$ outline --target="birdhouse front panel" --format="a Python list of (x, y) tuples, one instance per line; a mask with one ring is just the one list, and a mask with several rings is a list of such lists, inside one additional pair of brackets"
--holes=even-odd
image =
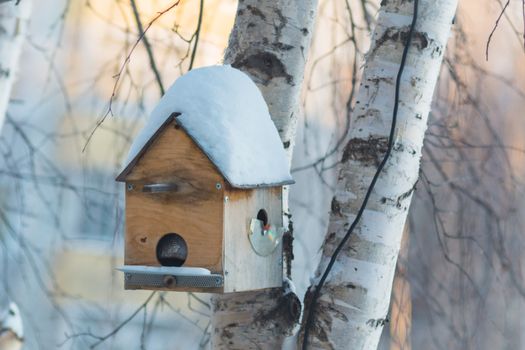
[(282, 283), (282, 248), (281, 237), (283, 220), (281, 211), (282, 205), (281, 187), (276, 187), (252, 189), (239, 189), (228, 187), (226, 194), (228, 198), (225, 204), (225, 250), (224, 269), (225, 273), (224, 286), (224, 292), (232, 292), (274, 287), (280, 287)]
[[(214, 272), (222, 273), (223, 233), (223, 203), (224, 181), (222, 177), (189, 137), (180, 129), (173, 120), (164, 127), (126, 177), (126, 224), (125, 265), (202, 267)], [(182, 247), (179, 256), (169, 251), (170, 246)], [(167, 250), (164, 255), (160, 243), (165, 243)]]

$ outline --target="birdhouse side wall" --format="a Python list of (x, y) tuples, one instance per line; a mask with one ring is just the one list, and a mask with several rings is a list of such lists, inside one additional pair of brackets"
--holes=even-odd
[(282, 227), (283, 220), (282, 211), (281, 187), (242, 190), (228, 187), (226, 194), (228, 198), (224, 206), (225, 242), (224, 251), (225, 256), (224, 261), (224, 292), (236, 292), (275, 287), (280, 287), (282, 283), (282, 243), (279, 244), (273, 253), (267, 256), (259, 256), (252, 247), (248, 234), (251, 220), (257, 217), (258, 212), (262, 209), (266, 211), (268, 218), (268, 223), (274, 227)]
[[(126, 265), (160, 266), (156, 252), (157, 243), (167, 233), (176, 233), (182, 237), (187, 245), (188, 254), (186, 260), (182, 266), (207, 268), (215, 273), (222, 273), (223, 265), (223, 201), (225, 186), (223, 178), (208, 159), (182, 129), (175, 128), (175, 123), (171, 123), (160, 133), (143, 154), (126, 177), (126, 222), (125, 261)], [(171, 186), (171, 190), (160, 192), (144, 192), (145, 187), (154, 184), (167, 184)]]

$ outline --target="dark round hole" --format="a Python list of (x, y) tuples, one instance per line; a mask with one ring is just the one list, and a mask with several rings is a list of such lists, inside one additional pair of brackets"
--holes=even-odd
[(260, 209), (257, 215), (257, 219), (263, 222), (263, 224), (265, 227), (268, 223), (268, 217), (267, 213), (264, 209)]
[(184, 239), (179, 235), (175, 233), (168, 233), (161, 238), (157, 244), (156, 251), (157, 258), (159, 262), (162, 266), (182, 266), (186, 260), (188, 252), (187, 245)]

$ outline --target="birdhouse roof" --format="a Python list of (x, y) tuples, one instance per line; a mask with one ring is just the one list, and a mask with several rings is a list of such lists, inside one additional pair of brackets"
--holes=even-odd
[(216, 167), (221, 174), (233, 187), (248, 188), (278, 186), (293, 183), (289, 168), (289, 163), (276, 128), (270, 117), (268, 108), (257, 86), (246, 74), (229, 66), (212, 66), (192, 70), (175, 81), (158, 103), (144, 127), (132, 144), (123, 169), (117, 179), (122, 182), (153, 140), (172, 117), (176, 115), (176, 123), (184, 130)]

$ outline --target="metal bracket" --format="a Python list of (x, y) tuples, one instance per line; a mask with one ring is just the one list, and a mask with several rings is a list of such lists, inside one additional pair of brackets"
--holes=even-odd
[(176, 289), (181, 287), (200, 288), (218, 288), (223, 286), (224, 280), (222, 275), (218, 274), (212, 274), (209, 270), (202, 268), (180, 267), (169, 267), (137, 266), (127, 265), (117, 269), (125, 273), (125, 289), (138, 289), (159, 288)]
[(257, 254), (261, 256), (266, 256), (270, 255), (275, 251), (278, 246), (285, 231), (284, 227), (277, 228), (273, 226), (264, 226), (263, 222), (257, 219), (251, 219), (250, 225), (248, 234), (252, 247)]
[(170, 192), (174, 192), (178, 190), (178, 185), (174, 183), (154, 183), (152, 184), (146, 184), (144, 185), (142, 190), (143, 192), (152, 193)]

